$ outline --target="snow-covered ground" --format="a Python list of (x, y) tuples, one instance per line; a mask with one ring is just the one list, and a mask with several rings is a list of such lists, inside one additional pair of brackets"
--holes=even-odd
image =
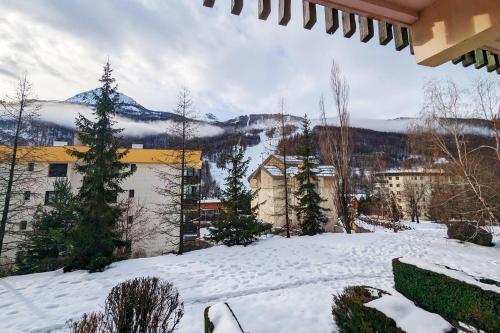
[[(173, 255), (131, 260), (116, 263), (103, 273), (90, 274), (80, 271), (64, 274), (59, 271), (0, 279), (0, 332), (66, 332), (65, 323), (68, 319), (80, 317), (84, 312), (100, 310), (110, 289), (119, 282), (139, 276), (156, 276), (173, 282), (180, 292), (185, 304), (185, 313), (179, 329), (181, 333), (198, 333), (203, 331), (203, 310), (207, 305), (228, 301), (246, 331), (254, 333), (305, 332), (336, 332), (331, 315), (332, 294), (339, 292), (345, 287), (351, 285), (368, 285), (389, 290), (393, 285), (391, 259), (402, 256), (415, 257), (462, 270), (474, 275), (500, 280), (500, 247), (482, 247), (446, 239), (446, 231), (442, 225), (421, 222), (414, 230), (396, 233), (378, 230), (374, 233), (348, 235), (344, 234), (325, 234), (313, 237), (269, 238), (247, 247), (231, 247), (219, 246), (178, 256)], [(497, 233), (495, 241), (500, 241)]]

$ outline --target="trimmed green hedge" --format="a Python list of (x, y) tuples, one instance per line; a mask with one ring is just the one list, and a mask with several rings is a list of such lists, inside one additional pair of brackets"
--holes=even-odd
[(415, 302), (416, 305), (428, 311), (437, 313), (449, 321), (462, 322), (483, 330), (490, 333), (500, 332), (500, 294), (496, 293), (492, 291), (484, 290), (477, 286), (468, 284), (442, 274), (419, 268), (410, 264), (403, 263), (396, 258), (392, 263), (396, 290)]
[(395, 321), (378, 310), (364, 306), (364, 304), (369, 302), (379, 297), (372, 295), (371, 291), (376, 290), (381, 297), (384, 292), (374, 288), (359, 286), (355, 286), (346, 288), (341, 295), (333, 297), (332, 314), (337, 325), (340, 333), (405, 333), (397, 327)]

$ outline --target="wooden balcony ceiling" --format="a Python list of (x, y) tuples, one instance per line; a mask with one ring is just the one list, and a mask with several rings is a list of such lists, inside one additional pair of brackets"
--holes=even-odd
[(419, 12), (423, 10), (437, 0), (312, 0), (310, 1), (327, 7), (330, 7), (340, 9), (344, 11), (351, 12), (365, 16), (383, 20), (390, 22), (408, 26), (411, 25), (417, 21), (419, 17)]

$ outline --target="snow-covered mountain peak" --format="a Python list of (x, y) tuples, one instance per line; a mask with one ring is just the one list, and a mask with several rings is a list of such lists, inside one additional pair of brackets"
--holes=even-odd
[[(97, 88), (92, 90), (91, 90), (77, 94), (74, 96), (66, 100), (66, 102), (73, 103), (89, 105), (95, 105), (95, 95), (100, 96), (101, 92), (101, 88)], [(128, 96), (124, 94), (118, 92), (118, 100), (120, 104), (132, 105), (139, 106), (139, 104), (135, 100)]]

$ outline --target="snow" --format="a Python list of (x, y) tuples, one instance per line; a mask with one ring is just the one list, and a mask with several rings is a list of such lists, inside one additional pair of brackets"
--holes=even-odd
[[(66, 333), (65, 322), (70, 318), (76, 319), (86, 312), (100, 310), (108, 293), (113, 286), (125, 280), (142, 276), (156, 276), (171, 282), (178, 288), (185, 305), (185, 314), (180, 323), (179, 333), (200, 333), (204, 327), (203, 312), (206, 307), (217, 303), (228, 302), (246, 332), (266, 333), (297, 332), (337, 332), (331, 315), (332, 295), (341, 292), (345, 287), (355, 285), (367, 285), (382, 289), (389, 290), (393, 287), (391, 260), (396, 257), (416, 257), (429, 262), (461, 268), (472, 274), (500, 281), (500, 247), (484, 247), (446, 239), (446, 226), (423, 222), (413, 225), (415, 230), (400, 232), (380, 232), (360, 234), (325, 234), (312, 237), (268, 238), (246, 247), (231, 247), (219, 246), (187, 253), (181, 256), (170, 255), (117, 262), (104, 272), (91, 274), (79, 271), (64, 274), (61, 270), (38, 274), (0, 278), (0, 332)], [(500, 241), (498, 233), (493, 241)]]
[(500, 287), (496, 286), (497, 285), (485, 284), (478, 280), (484, 276), (475, 276), (471, 273), (467, 272), (467, 267), (464, 268), (459, 265), (458, 266), (446, 265), (446, 267), (438, 265), (422, 260), (418, 258), (410, 257), (404, 257), (399, 259), (401, 262), (416, 266), (417, 267), (437, 273), (442, 274), (469, 284), (477, 286), (484, 290), (492, 291), (500, 294)]
[(431, 313), (417, 307), (414, 303), (398, 293), (394, 292), (393, 295), (385, 295), (377, 299), (365, 304), (365, 306), (376, 309), (394, 320), (397, 326), (408, 333), (445, 333), (450, 331), (452, 327), (449, 323), (440, 316), (434, 313)]
[[(90, 105), (96, 105), (95, 96), (101, 96), (101, 88), (97, 88), (95, 89), (80, 93), (68, 99), (64, 102), (73, 103), (83, 104)], [(122, 93), (118, 93), (118, 103), (124, 104), (139, 105), (136, 101), (130, 97)]]
[(217, 303), (209, 308), (208, 316), (210, 320), (214, 325), (214, 329), (213, 333), (241, 333), (241, 330), (237, 322), (227, 304), (223, 303)]

